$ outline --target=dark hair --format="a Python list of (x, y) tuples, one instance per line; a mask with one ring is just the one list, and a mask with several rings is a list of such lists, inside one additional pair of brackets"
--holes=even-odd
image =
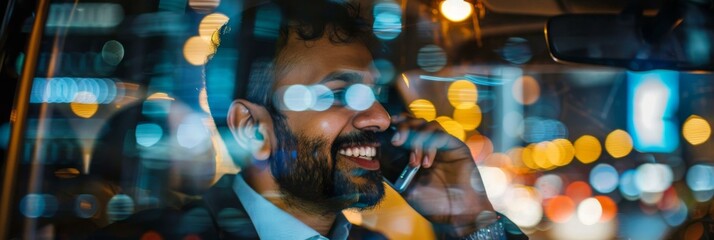
[(361, 41), (370, 46), (371, 34), (369, 26), (360, 15), (359, 7), (344, 1), (334, 0), (312, 0), (308, 1), (276, 0), (266, 4), (262, 4), (245, 10), (237, 17), (231, 19), (219, 29), (217, 42), (215, 42), (216, 52), (208, 60), (204, 69), (205, 82), (209, 105), (215, 122), (219, 127), (224, 126), (226, 113), (231, 102), (236, 99), (241, 98), (264, 106), (274, 113), (278, 113), (272, 106), (272, 90), (275, 79), (290, 68), (290, 63), (299, 60), (300, 56), (287, 55), (283, 51), (292, 33), (300, 40), (308, 41), (317, 40), (326, 36), (334, 44), (347, 43)]

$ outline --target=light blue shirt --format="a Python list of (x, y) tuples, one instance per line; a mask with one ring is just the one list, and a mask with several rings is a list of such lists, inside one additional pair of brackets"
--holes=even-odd
[(276, 239), (322, 239), (343, 240), (347, 239), (351, 225), (343, 215), (339, 213), (331, 230), (331, 234), (330, 239), (321, 235), (316, 231), (291, 215), (287, 213), (270, 202), (250, 187), (245, 181), (241, 175), (237, 175), (233, 184), (233, 189), (253, 223), (260, 238), (269, 240)]

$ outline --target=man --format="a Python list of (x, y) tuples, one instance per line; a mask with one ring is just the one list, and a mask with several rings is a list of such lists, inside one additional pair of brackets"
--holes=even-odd
[[(462, 142), (444, 133), (437, 123), (401, 116), (390, 117), (382, 105), (375, 101), (372, 93), (350, 97), (356, 90), (375, 85), (376, 74), (368, 46), (370, 33), (355, 7), (339, 1), (287, 1), (259, 6), (243, 14), (243, 21), (232, 21), (220, 30), (221, 38), (216, 53), (207, 65), (206, 71), (209, 100), (218, 127), (227, 129), (223, 136), (242, 170), (238, 176), (225, 176), (206, 194), (201, 202), (190, 204), (180, 211), (157, 210), (145, 212), (110, 227), (96, 237), (134, 238), (138, 236), (174, 239), (324, 239), (371, 238), (376, 236), (350, 225), (340, 212), (348, 208), (364, 209), (376, 206), (385, 194), (380, 170), (378, 134), (393, 125), (398, 132), (391, 140), (394, 145), (410, 149), (410, 165), (423, 168), (403, 196), (413, 207), (434, 224), (440, 238), (503, 239), (508, 233), (502, 223), (510, 223), (495, 213), (485, 194), (473, 189), (484, 189), (470, 152)], [(290, 107), (291, 103), (302, 99), (290, 99), (287, 93), (293, 85), (305, 89), (321, 89), (314, 102), (327, 101), (327, 108), (318, 110)], [(225, 116), (214, 111), (220, 110), (221, 88), (211, 87), (216, 81), (224, 83), (226, 76), (236, 76), (238, 97), (230, 105)], [(239, 69), (231, 74), (223, 74), (231, 65), (226, 62), (240, 63), (249, 74)], [(278, 46), (274, 50), (252, 49), (267, 42)], [(270, 28), (279, 30), (274, 42), (259, 39), (270, 39)], [(246, 19), (252, 17), (254, 25), (246, 27)], [(255, 35), (246, 38), (246, 32)], [(240, 51), (241, 56), (230, 55)], [(275, 29), (269, 25), (279, 23)]]

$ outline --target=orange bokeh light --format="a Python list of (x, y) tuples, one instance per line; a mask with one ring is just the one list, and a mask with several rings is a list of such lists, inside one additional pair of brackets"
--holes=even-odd
[(476, 163), (480, 163), (493, 152), (493, 145), (491, 141), (485, 136), (479, 134), (475, 134), (467, 139), (466, 144), (469, 148), (470, 151), (473, 158)]
[(565, 191), (565, 195), (569, 197), (574, 201), (572, 202), (578, 203), (585, 199), (590, 197), (592, 195), (592, 191), (590, 187), (586, 182), (580, 181), (575, 181), (568, 185)]
[(568, 196), (558, 195), (548, 200), (545, 206), (545, 214), (548, 218), (554, 222), (559, 223), (564, 223), (568, 221), (572, 217), (575, 212), (576, 206), (572, 199)]
[(600, 221), (601, 222), (606, 222), (610, 221), (616, 217), (617, 213), (617, 205), (610, 197), (604, 196), (596, 196), (595, 198), (600, 204), (602, 208), (602, 215)]

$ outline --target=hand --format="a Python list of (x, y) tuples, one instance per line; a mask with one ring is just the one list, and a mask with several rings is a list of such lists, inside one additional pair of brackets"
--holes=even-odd
[(457, 237), (469, 234), (496, 221), (497, 217), (494, 210), (485, 193), (474, 189), (484, 189), (482, 180), (472, 156), (467, 146), (461, 141), (446, 133), (436, 121), (427, 122), (422, 119), (417, 119), (404, 115), (392, 117), (392, 124), (397, 127), (397, 133), (392, 140), (392, 144), (410, 149), (410, 166), (422, 166), (413, 181), (403, 194), (408, 203), (417, 211), (434, 224), (438, 232), (453, 237)]

